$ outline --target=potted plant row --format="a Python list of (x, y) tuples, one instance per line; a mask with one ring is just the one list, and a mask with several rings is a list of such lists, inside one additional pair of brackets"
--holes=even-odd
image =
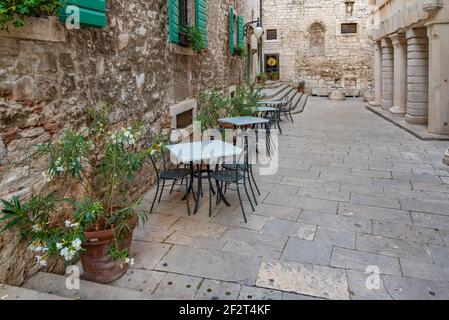
[(199, 53), (206, 52), (206, 49), (203, 48), (203, 44), (202, 35), (200, 31), (196, 28), (193, 26), (187, 26), (179, 28), (181, 29), (179, 30), (186, 35), (188, 39), (189, 43), (189, 47), (196, 53)]
[(257, 82), (258, 83), (264, 85), (268, 79), (268, 75), (265, 73), (261, 73), (256, 76)]
[(200, 93), (198, 97), (198, 104), (199, 110), (195, 119), (196, 121), (200, 121), (202, 126), (202, 130), (221, 128), (222, 129), (233, 129), (232, 125), (223, 124), (218, 121), (221, 118), (231, 117), (250, 116), (254, 114), (257, 103), (262, 97), (261, 90), (253, 85), (237, 86), (234, 97), (230, 98), (213, 89), (211, 93)]
[(301, 80), (299, 81), (298, 82), (297, 87), (297, 91), (301, 93), (304, 93), (305, 91), (305, 83), (306, 85), (305, 81)]
[(269, 77), (270, 75), (270, 79), (274, 81), (278, 81), (279, 79), (279, 72), (277, 71), (272, 71), (274, 72), (270, 72)]
[(33, 158), (43, 158), (48, 161), (48, 167), (41, 176), (57, 191), (34, 195), (26, 201), (22, 201), (15, 197), (10, 200), (1, 200), (2, 206), (0, 221), (4, 226), (0, 232), (10, 230), (19, 232), (22, 240), (27, 242), (29, 250), (34, 253), (37, 263), (42, 267), (46, 266), (52, 257), (61, 257), (67, 265), (76, 263), (80, 257), (84, 272), (83, 279), (107, 284), (122, 276), (134, 261), (130, 254), (130, 248), (133, 231), (137, 224), (147, 221), (148, 212), (139, 208), (140, 201), (130, 191), (135, 176), (142, 168), (148, 156), (159, 152), (163, 145), (161, 136), (155, 136), (147, 141), (147, 145), (142, 145), (143, 136), (141, 124), (135, 123), (127, 127), (116, 127), (109, 121), (107, 106), (89, 110), (86, 130), (79, 132), (68, 130), (57, 141), (35, 146)]

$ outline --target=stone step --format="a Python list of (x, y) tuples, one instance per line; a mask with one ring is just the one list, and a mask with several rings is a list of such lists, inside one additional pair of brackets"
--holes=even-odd
[(273, 88), (277, 88), (283, 85), (284, 84), (280, 81), (275, 81), (270, 80), (266, 81), (266, 82), (264, 86), (264, 88), (268, 89)]
[(291, 113), (294, 114), (302, 113), (307, 104), (310, 95), (306, 94), (301, 95), (300, 93), (300, 97), (296, 102), (296, 103), (292, 109)]
[(288, 87), (283, 90), (283, 91), (279, 93), (271, 99), (274, 100), (282, 100), (287, 97), (291, 97), (292, 94), (293, 96), (295, 89), (291, 87)]
[(58, 295), (50, 294), (34, 290), (19, 287), (11, 286), (4, 284), (0, 284), (0, 300), (67, 300), (70, 298), (63, 297)]
[(75, 290), (67, 289), (66, 282), (67, 277), (65, 276), (42, 272), (39, 272), (25, 283), (23, 287), (30, 290), (33, 290), (50, 295), (56, 295), (71, 299), (88, 300), (151, 300), (156, 298), (150, 294), (144, 293), (137, 291), (106, 285), (83, 280), (80, 280), (80, 290)]
[(271, 89), (263, 89), (262, 92), (264, 95), (264, 99), (272, 99), (276, 97), (284, 91), (290, 88), (286, 85), (281, 85), (281, 86)]

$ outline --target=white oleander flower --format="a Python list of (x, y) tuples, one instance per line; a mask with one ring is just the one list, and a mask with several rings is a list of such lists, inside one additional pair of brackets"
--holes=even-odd
[(58, 166), (57, 168), (56, 166), (56, 170), (58, 173), (66, 171), (64, 170), (66, 169), (62, 166)]
[(126, 258), (125, 261), (125, 263), (129, 264), (130, 266), (134, 265), (135, 261), (134, 263), (134, 258)]
[(63, 246), (63, 244), (58, 242), (57, 244), (56, 242), (56, 248), (59, 250), (61, 250)]
[(70, 228), (71, 226), (71, 222), (69, 220), (65, 220), (65, 224), (66, 228)]
[(38, 232), (42, 231), (42, 227), (38, 224), (34, 224), (32, 227), (32, 229), (34, 232)]
[(75, 249), (76, 250), (78, 251), (81, 250), (81, 243), (82, 243), (80, 239), (78, 238), (72, 241), (72, 245)]
[(72, 261), (75, 256), (77, 252), (74, 250), (69, 250), (69, 248), (64, 248), (60, 251), (60, 255), (63, 256), (66, 261)]

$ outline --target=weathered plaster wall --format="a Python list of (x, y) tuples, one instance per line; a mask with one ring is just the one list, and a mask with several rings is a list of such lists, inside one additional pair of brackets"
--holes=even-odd
[[(167, 40), (167, 0), (137, 1), (111, 0), (107, 2), (108, 26), (103, 30), (86, 29), (66, 31), (66, 42), (35, 41), (9, 37), (0, 37), (0, 198), (9, 198), (14, 195), (23, 198), (42, 189), (44, 185), (41, 174), (44, 168), (43, 164), (26, 158), (33, 145), (55, 139), (67, 128), (79, 128), (83, 126), (83, 109), (104, 100), (116, 108), (113, 115), (117, 122), (125, 122), (137, 119), (142, 121), (148, 130), (159, 132), (165, 124), (170, 123), (169, 106), (175, 103), (195, 96), (199, 91), (214, 88), (225, 89), (244, 80), (244, 60), (237, 57), (231, 57), (228, 48), (228, 15), (230, 3), (239, 11), (244, 11), (244, 0), (208, 0), (208, 51), (202, 55), (187, 56), (171, 53)], [(0, 237), (0, 282), (19, 284), (31, 273), (36, 271), (33, 267), (32, 255), (25, 253), (24, 245), (19, 245), (17, 237), (8, 234)], [(152, 174), (147, 170), (137, 191), (145, 191), (152, 179)]]
[[(355, 0), (353, 15), (347, 15), (344, 0), (264, 0), (263, 8), (264, 29), (278, 29), (278, 41), (266, 41), (266, 35), (264, 39), (264, 54), (280, 53), (280, 75), (282, 81), (296, 81), (302, 79), (306, 80), (308, 88), (313, 88), (316, 92), (326, 94), (330, 86), (343, 84), (346, 89), (364, 89), (372, 87), (373, 77), (373, 41), (368, 37), (367, 26), (369, 11), (369, 0)], [(340, 30), (341, 23), (358, 23), (358, 35), (341, 35)], [(311, 32), (311, 26), (322, 25), (324, 32), (324, 40), (320, 46), (317, 33)]]

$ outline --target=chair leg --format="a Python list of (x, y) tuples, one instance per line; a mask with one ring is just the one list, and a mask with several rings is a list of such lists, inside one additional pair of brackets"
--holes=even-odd
[(156, 191), (152, 204), (150, 211), (151, 214), (153, 211), (154, 206), (159, 192), (159, 178), (157, 181), (157, 187)]
[(240, 204), (240, 205), (244, 219), (245, 223), (247, 223), (247, 220), (243, 205), (241, 197), (239, 185), (238, 180), (236, 183), (237, 187), (237, 191)]
[(280, 128), (280, 123), (278, 120), (277, 125), (277, 126), (281, 135), (283, 134), (282, 131), (281, 126)]
[(209, 217), (213, 216), (212, 215), (212, 183), (210, 173), (210, 168), (208, 166), (208, 180), (209, 198)]
[(253, 196), (255, 203), (256, 207), (258, 204), (257, 199), (252, 185), (251, 178), (251, 174), (249, 170), (248, 169), (247, 174), (248, 180), (251, 192)]
[(187, 194), (186, 199), (186, 204), (188, 212), (188, 216), (192, 215), (191, 214), (189, 203), (189, 189), (190, 185), (189, 184), (188, 177), (186, 177), (186, 196)]
[(212, 189), (211, 185), (210, 184), (208, 190), (209, 188), (209, 217), (213, 216), (212, 215)]
[(250, 174), (251, 176), (256, 189), (260, 197), (261, 194), (257, 184), (255, 180), (252, 168), (252, 164), (250, 167)]
[(160, 203), (162, 195), (164, 190), (165, 184), (165, 180), (164, 178), (161, 190), (159, 197), (158, 203)]
[(248, 200), (250, 204), (253, 211), (254, 213), (255, 209), (254, 206), (249, 195), (249, 194), (246, 181), (246, 174), (244, 171), (243, 178), (243, 183), (245, 192)]
[[(177, 180), (174, 180), (171, 187), (170, 192), (171, 195), (172, 193)], [(181, 186), (183, 183), (183, 181), (181, 181)]]
[(292, 116), (291, 111), (289, 111), (289, 115), (292, 123), (294, 123), (294, 120)]

